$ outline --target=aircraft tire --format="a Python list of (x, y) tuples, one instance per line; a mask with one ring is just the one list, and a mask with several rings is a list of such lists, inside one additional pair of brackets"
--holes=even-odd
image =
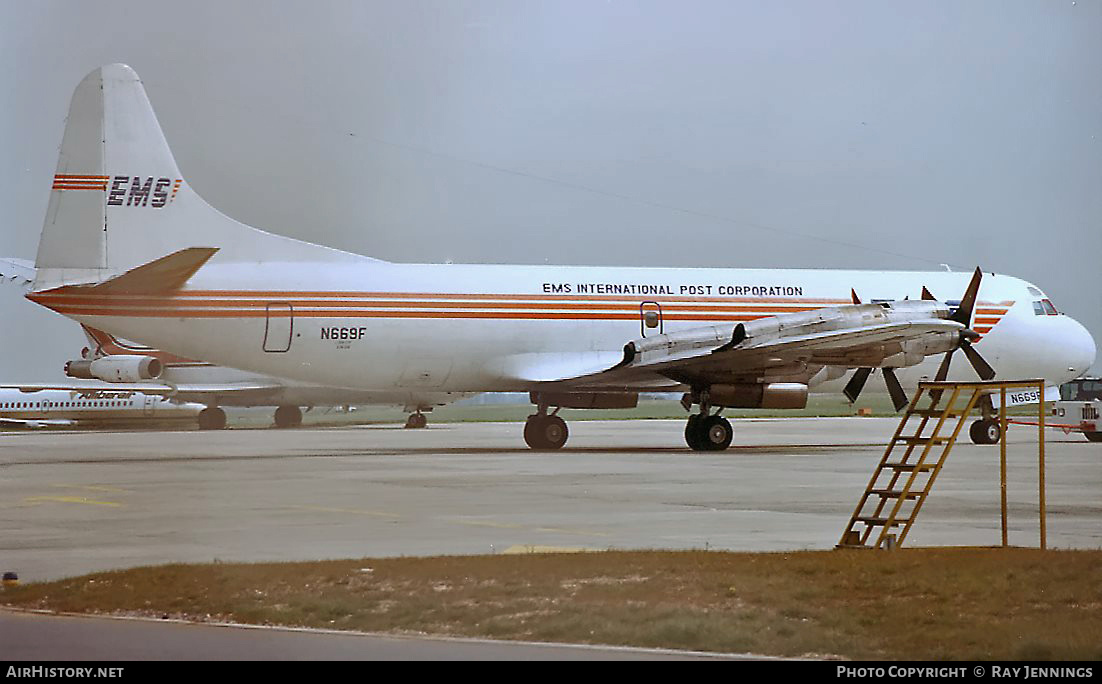
[(691, 414), (688, 418), (685, 429), (684, 436), (687, 444), (693, 451), (700, 451), (704, 450), (699, 427), (701, 419), (700, 414)]
[(217, 407), (209, 407), (200, 411), (198, 418), (198, 422), (200, 430), (213, 430), (224, 429), (226, 425), (226, 416), (224, 411)]
[(279, 406), (276, 410), (274, 416), (275, 427), (282, 428), (296, 427), (302, 424), (302, 414), (300, 409), (296, 406)]
[(427, 418), (424, 414), (418, 413), (412, 413), (408, 418), (403, 428), (412, 429), (419, 429), (427, 427)]
[(728, 420), (721, 416), (713, 415), (703, 418), (698, 425), (698, 432), (702, 450), (713, 451), (723, 451), (729, 447), (733, 438), (733, 428)]
[(535, 415), (529, 417), (525, 424), (524, 433), (525, 440), (529, 447), (535, 450), (556, 450), (564, 446), (569, 436), (569, 432), (565, 421), (557, 416), (543, 416)]
[(1102, 432), (1096, 432), (1084, 432), (1084, 434), (1089, 441), (1094, 442), (1102, 442)]
[(973, 443), (986, 445), (998, 443), (1001, 437), (1001, 429), (998, 421), (986, 419), (981, 419), (972, 423), (969, 429), (969, 434), (970, 438)]

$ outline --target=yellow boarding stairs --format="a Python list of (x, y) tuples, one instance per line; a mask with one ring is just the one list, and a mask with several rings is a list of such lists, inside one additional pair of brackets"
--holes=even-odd
[[(1044, 397), (1044, 380), (1029, 380), (1009, 382), (921, 382), (884, 453), (837, 547), (889, 549), (902, 545), (961, 431), (968, 417), (984, 395), (999, 391), (1002, 397), (999, 418), (1001, 428), (1003, 537), (1003, 545), (1007, 546), (1006, 501), (1006, 471), (1005, 432), (1007, 424), (1005, 413), (1007, 389), (1026, 388), (1039, 391)], [(1041, 548), (1045, 547), (1044, 516), (1043, 441), (1044, 404), (1042, 400), (1039, 405), (1039, 460), (1041, 471)], [(926, 408), (917, 408), (924, 397), (930, 400)], [(946, 395), (948, 399), (939, 407), (940, 400)], [(913, 433), (908, 429), (917, 426)]]

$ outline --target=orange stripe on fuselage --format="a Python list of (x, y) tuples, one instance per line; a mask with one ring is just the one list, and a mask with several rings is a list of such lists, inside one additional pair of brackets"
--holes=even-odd
[[(324, 308), (337, 310), (350, 309), (432, 309), (549, 310), (628, 311), (639, 313), (639, 304), (552, 302), (479, 302), (475, 303), (448, 301), (366, 301), (298, 300), (284, 299), (277, 302), (301, 309)], [(73, 310), (91, 307), (105, 309), (127, 310), (152, 308), (183, 311), (197, 311), (205, 309), (263, 309), (272, 304), (273, 300), (185, 300), (173, 298), (129, 298), (122, 301), (102, 298), (69, 297), (45, 300), (53, 304)], [(682, 303), (663, 306), (661, 311), (689, 313), (704, 311), (781, 313), (814, 310), (816, 306), (788, 307), (760, 305), (756, 306), (720, 306), (707, 304)]]
[(614, 301), (638, 304), (642, 302), (669, 302), (748, 303), (809, 304), (823, 306), (850, 304), (849, 300), (835, 299), (821, 299), (771, 298), (767, 300), (745, 297), (693, 297), (690, 301), (683, 296), (557, 294), (420, 293), (390, 292), (310, 291), (244, 291), (222, 290), (189, 290), (174, 294), (181, 297), (239, 297), (262, 298), (349, 298), (470, 300), (474, 301), (491, 300), (513, 301), (518, 300), (545, 301)]
[[(491, 319), (637, 320), (642, 303), (660, 301), (665, 321), (749, 321), (772, 314), (806, 311), (847, 302), (843, 300), (721, 298), (703, 297), (691, 299), (664, 297), (584, 295), (419, 293), (202, 290), (177, 292), (167, 296), (105, 294), (73, 286), (27, 295), (34, 301), (63, 314), (130, 317), (241, 318), (284, 317), (292, 314), (266, 310), (270, 303), (290, 304), (296, 318), (468, 318)], [(999, 318), (977, 318), (976, 323), (994, 326)], [(978, 309), (994, 312), (1000, 309)], [(976, 332), (989, 332), (989, 327)]]
[[(639, 320), (638, 312), (621, 313), (609, 312), (545, 312), (477, 311), (411, 311), (407, 310), (373, 311), (366, 310), (312, 311), (294, 310), (294, 318), (435, 318), (524, 319), (534, 320), (549, 319), (574, 320)], [(140, 318), (266, 318), (270, 314), (264, 309), (244, 310), (166, 310), (160, 309), (121, 311), (114, 309), (97, 309), (91, 308), (76, 310), (56, 308), (59, 313), (71, 315), (131, 317)], [(764, 317), (760, 315), (747, 314), (743, 315), (683, 314), (662, 316), (665, 321), (689, 320), (696, 321), (746, 321)], [(272, 311), (270, 318), (290, 317), (289, 313)]]

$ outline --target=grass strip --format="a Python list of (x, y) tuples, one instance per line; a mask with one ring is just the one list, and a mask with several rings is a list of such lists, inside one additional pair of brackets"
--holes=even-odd
[(955, 548), (771, 553), (620, 551), (479, 556), (408, 557), (272, 564), (172, 565), (129, 569), (0, 590), (0, 604), (28, 609), (407, 634), (423, 634), (854, 659), (963, 660), (1102, 660), (1102, 551)]

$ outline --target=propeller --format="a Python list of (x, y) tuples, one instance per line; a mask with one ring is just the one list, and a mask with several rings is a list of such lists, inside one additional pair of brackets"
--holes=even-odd
[[(896, 411), (900, 410), (909, 403), (905, 393), (897, 377), (893, 368), (883, 368), (882, 371), (888, 391)], [(855, 403), (873, 369), (863, 367), (858, 369), (843, 390), (844, 395), (848, 398), (851, 403)], [(863, 303), (855, 291), (851, 288), (851, 301), (856, 305)]]
[[(980, 336), (970, 328), (973, 311), (982, 275), (982, 271), (977, 267), (966, 291), (958, 307), (949, 318), (965, 327), (960, 333), (957, 349), (963, 350), (970, 363), (981, 379), (986, 381), (995, 378), (996, 372), (972, 346), (972, 342)], [(935, 375), (934, 380), (938, 382), (944, 381), (947, 377), (954, 350), (947, 352)], [(936, 403), (940, 398), (941, 392), (936, 390), (931, 392), (931, 398)]]
[[(888, 391), (896, 411), (900, 410), (909, 403), (904, 390), (893, 368), (883, 368), (882, 371)], [(857, 369), (853, 376), (843, 389), (843, 393), (851, 403), (855, 403), (873, 369), (869, 367), (863, 367)]]
[[(962, 350), (979, 377), (986, 381), (995, 377), (996, 372), (971, 344), (981, 336), (971, 329), (972, 316), (982, 276), (982, 270), (977, 268), (956, 310), (950, 315), (950, 319), (965, 327), (960, 332), (957, 347), (946, 353), (935, 375), (934, 381), (942, 382), (947, 378), (953, 354), (957, 349)], [(882, 369), (889, 394), (897, 412), (909, 403), (893, 368)], [(873, 369), (859, 367), (842, 391), (852, 404), (856, 401)], [(927, 300), (936, 299), (924, 285), (920, 299)], [(860, 303), (856, 293), (851, 288), (851, 297), (855, 303)], [(934, 391), (931, 396), (935, 402), (940, 398), (940, 392)]]

